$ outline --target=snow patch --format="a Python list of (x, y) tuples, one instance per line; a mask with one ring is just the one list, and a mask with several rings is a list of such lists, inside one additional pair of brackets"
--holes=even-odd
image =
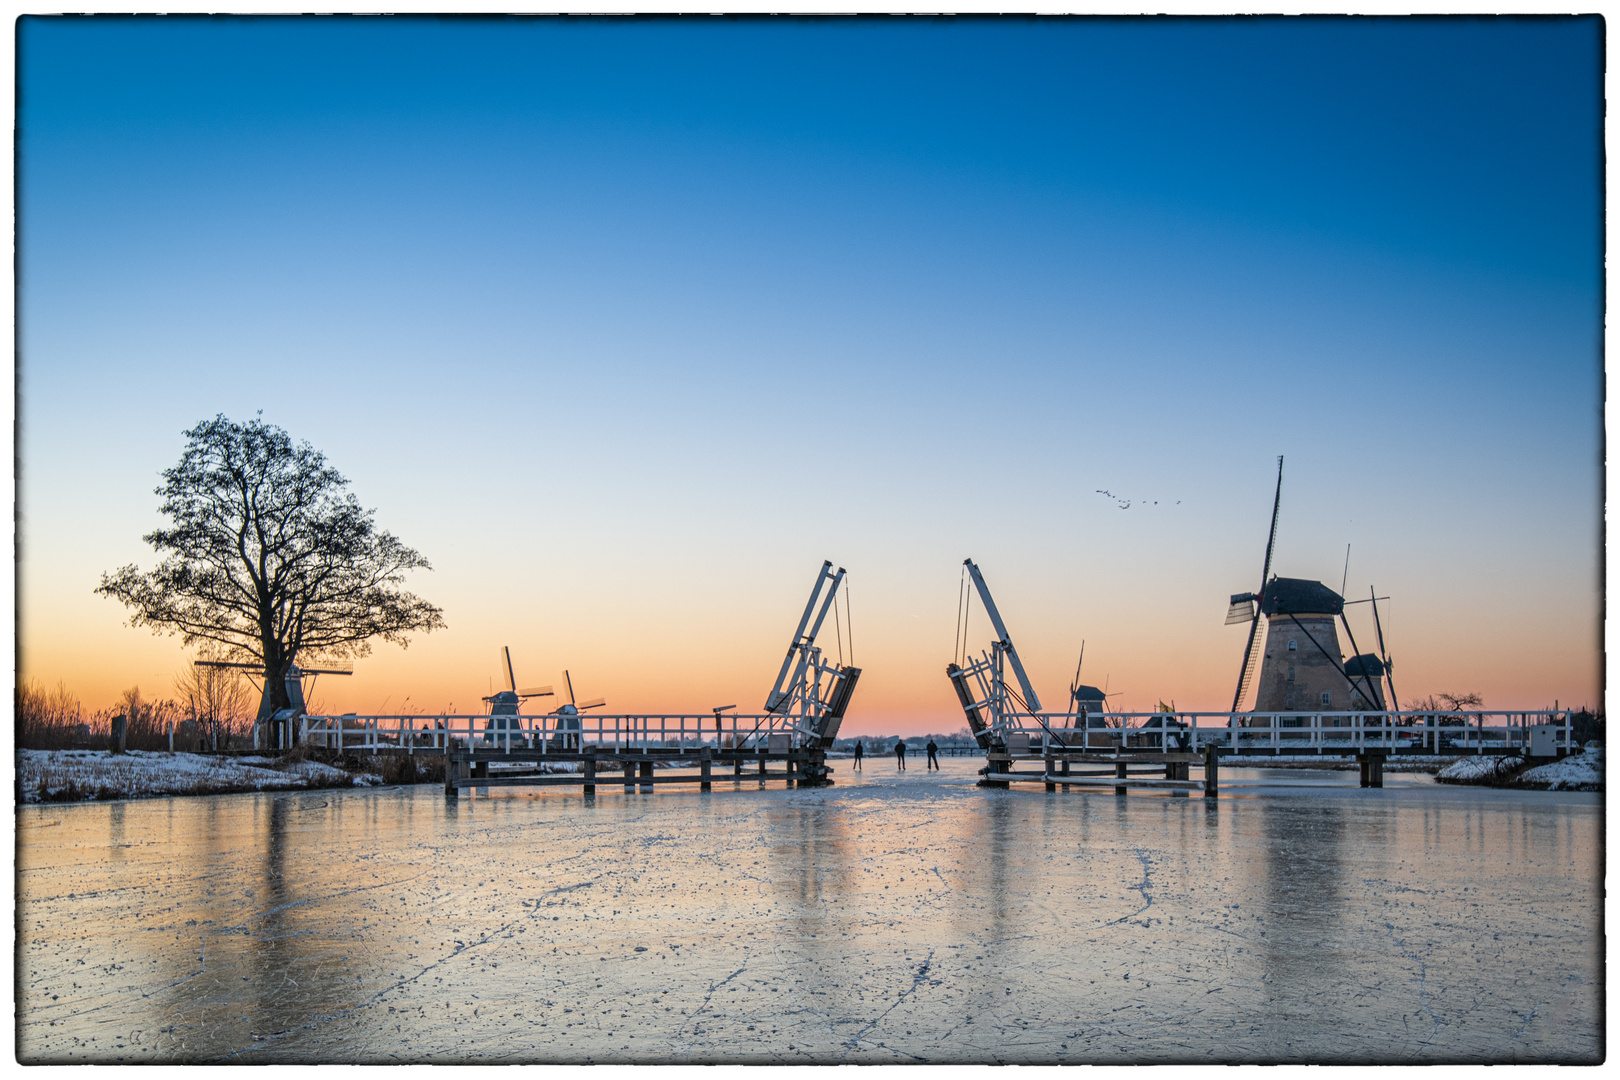
[(19, 750), (16, 754), (16, 778), (19, 801), (27, 803), (97, 799), (130, 799), (172, 795), (381, 785), (382, 778), (373, 774), (352, 775), (340, 769), (312, 761), (285, 762), (257, 755), (234, 758), (198, 754), (132, 751), (121, 755), (105, 751), (49, 751)]
[(1584, 752), (1570, 755), (1556, 762), (1532, 768), (1519, 775), (1513, 785), (1548, 790), (1566, 790), (1599, 791), (1603, 789), (1604, 760), (1602, 748), (1589, 747)]
[(1436, 775), (1436, 779), (1442, 782), (1465, 784), (1481, 784), (1508, 777), (1522, 764), (1522, 760), (1516, 756), (1479, 755), (1460, 758), (1440, 770)]

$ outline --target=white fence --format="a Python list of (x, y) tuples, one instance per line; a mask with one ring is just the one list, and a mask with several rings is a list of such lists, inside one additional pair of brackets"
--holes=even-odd
[(472, 749), (533, 750), (543, 753), (577, 753), (589, 745), (605, 750), (666, 749), (801, 748), (810, 737), (807, 720), (799, 716), (778, 714), (672, 714), (580, 715), (378, 715), (306, 716), (300, 720), (299, 742), (316, 747), (364, 751), (402, 750), (408, 753), (444, 753), (453, 739)]
[[(1234, 752), (1292, 753), (1349, 752), (1371, 749), (1455, 755), (1517, 749), (1530, 752), (1533, 729), (1548, 725), (1555, 752), (1573, 749), (1570, 712), (1546, 711), (1247, 713), (1091, 713), (1084, 728), (1079, 714), (1007, 714), (996, 728), (1014, 753), (1042, 754), (1046, 749), (1097, 750), (1129, 749), (1200, 752), (1211, 745)], [(522, 715), (383, 715), (307, 716), (299, 720), (299, 741), (317, 747), (372, 752), (443, 753), (453, 738), (472, 748), (577, 753), (588, 745), (606, 750), (803, 748), (811, 737), (808, 719), (790, 714), (726, 714)]]
[(1000, 724), (1002, 735), (1011, 752), (1041, 754), (1047, 747), (1092, 750), (1131, 749), (1199, 752), (1211, 745), (1236, 753), (1261, 752), (1278, 754), (1359, 751), (1368, 749), (1445, 754), (1461, 754), (1516, 749), (1530, 753), (1535, 728), (1542, 727), (1555, 753), (1573, 749), (1571, 718), (1569, 711), (1535, 711), (1250, 713), (1128, 713), (1092, 714), (1083, 720), (1079, 714), (1006, 714)]

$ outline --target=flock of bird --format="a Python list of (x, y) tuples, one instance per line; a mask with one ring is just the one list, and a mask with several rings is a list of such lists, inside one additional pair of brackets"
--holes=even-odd
[[(1134, 500), (1126, 499), (1104, 489), (1095, 489), (1097, 494), (1101, 494), (1114, 501), (1120, 509), (1130, 509)], [(1142, 505), (1158, 505), (1158, 500), (1136, 500)], [(1176, 500), (1174, 505), (1179, 505), (1181, 500)]]

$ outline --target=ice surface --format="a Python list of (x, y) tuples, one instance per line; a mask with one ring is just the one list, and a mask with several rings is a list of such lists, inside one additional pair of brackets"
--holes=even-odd
[(1384, 790), (1357, 788), (1357, 774), (1223, 770), (1223, 797), (975, 789), (977, 759), (946, 759), (940, 774), (869, 758), (864, 776), (839, 763), (836, 787), (787, 791), (779, 785), (626, 795), (608, 784), (589, 802), (578, 793), (508, 789), (450, 803), (432, 786), (25, 807), (17, 811), (18, 1049), (27, 1062), (786, 1062), (1601, 1061), (1601, 796), (1441, 786), (1424, 776), (1387, 778)]

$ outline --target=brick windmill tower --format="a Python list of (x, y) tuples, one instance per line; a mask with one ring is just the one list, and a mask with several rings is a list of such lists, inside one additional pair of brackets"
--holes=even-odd
[[(1385, 703), (1382, 683), (1389, 665), (1375, 654), (1355, 655), (1347, 663), (1341, 650), (1335, 620), (1342, 625), (1354, 650), (1355, 642), (1344, 615), (1344, 597), (1317, 581), (1271, 576), (1270, 570), (1277, 529), (1283, 459), (1279, 457), (1277, 486), (1260, 592), (1231, 595), (1226, 624), (1249, 623), (1250, 629), (1231, 712), (1239, 712), (1251, 682), (1256, 688), (1253, 712), (1384, 711)], [(1263, 650), (1256, 648), (1262, 614), (1267, 619)], [(1258, 662), (1259, 679), (1253, 679)]]

